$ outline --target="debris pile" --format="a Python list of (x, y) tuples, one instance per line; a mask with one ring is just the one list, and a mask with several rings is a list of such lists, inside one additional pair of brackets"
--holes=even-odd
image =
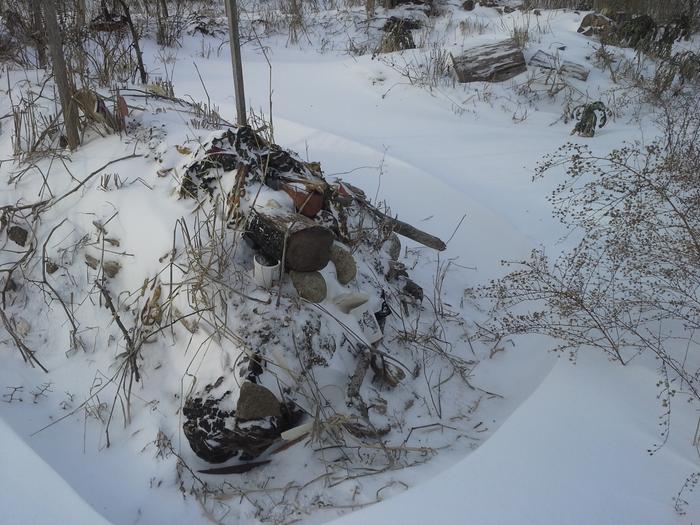
[(412, 33), (413, 30), (420, 29), (421, 25), (419, 21), (392, 16), (386, 22), (382, 28), (383, 36), (375, 54), (388, 53), (416, 48)]
[[(579, 105), (573, 109), (572, 116), (577, 122), (570, 135), (578, 134), (577, 135), (590, 138), (595, 135), (596, 124), (600, 128), (604, 127), (607, 122), (607, 109), (602, 101), (597, 101), (592, 103)], [(600, 117), (600, 125), (597, 124)]]
[[(251, 268), (245, 293), (267, 293), (270, 300), (253, 302), (243, 299), (234, 307), (243, 322), (239, 332), (243, 354), (236, 364), (241, 383), (237, 387), (225, 376), (188, 396), (183, 409), (185, 434), (194, 452), (207, 462), (219, 463), (234, 459), (244, 462), (258, 458), (257, 465), (282, 443), (286, 431), (298, 438), (317, 428), (337, 441), (346, 432), (358, 439), (372, 439), (390, 432), (394, 425), (383, 414), (373, 414), (363, 398), (362, 382), (370, 369), (375, 388), (392, 389), (420, 372), (420, 364), (401, 362), (412, 355), (405, 340), (386, 338), (388, 318), (419, 319), (424, 297), (423, 289), (409, 277), (409, 266), (399, 261), (402, 249), (398, 234), (438, 251), (446, 248), (444, 241), (395, 218), (369, 201), (362, 190), (342, 180), (325, 180), (320, 164), (303, 161), (246, 126), (217, 133), (183, 163), (178, 191), (181, 198), (198, 200), (201, 206), (225, 204), (228, 235), (244, 241), (236, 257), (238, 267)], [(207, 473), (241, 472), (249, 468), (240, 463)], [(320, 393), (329, 385), (345, 394), (335, 397)], [(402, 404), (408, 408), (414, 404), (403, 398)]]
[(598, 37), (602, 43), (630, 48), (659, 57), (666, 57), (672, 53), (673, 43), (689, 39), (691, 32), (691, 23), (687, 15), (680, 16), (663, 25), (658, 24), (656, 20), (647, 15), (633, 16), (629, 13), (624, 12), (608, 13), (607, 14), (595, 13), (589, 13), (582, 20), (578, 32), (589, 37)]
[(280, 402), (270, 390), (251, 381), (244, 381), (241, 386), (236, 408), (227, 410), (225, 406), (230, 400), (232, 392), (228, 390), (217, 396), (217, 390), (225, 380), (221, 376), (216, 383), (205, 387), (206, 398), (189, 398), (183, 408), (183, 414), (187, 419), (182, 428), (194, 452), (200, 457), (210, 463), (221, 463), (236, 457), (244, 461), (256, 458), (281, 437), (282, 432), (291, 429), (301, 416), (301, 412), (291, 402)]

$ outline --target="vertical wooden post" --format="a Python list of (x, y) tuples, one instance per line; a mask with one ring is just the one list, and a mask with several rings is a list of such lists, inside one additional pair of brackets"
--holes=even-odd
[(375, 13), (375, 0), (366, 0), (366, 6), (365, 4), (367, 20), (371, 20), (374, 17)]
[(52, 67), (56, 85), (58, 90), (63, 114), (67, 140), (69, 148), (73, 150), (77, 148), (79, 144), (78, 119), (78, 110), (77, 105), (73, 99), (73, 88), (69, 78), (63, 51), (61, 35), (56, 12), (55, 0), (42, 0), (48, 45), (52, 60)]
[(157, 36), (157, 43), (160, 45), (172, 45), (168, 37), (168, 20), (169, 14), (166, 0), (157, 0), (156, 5)]
[(226, 9), (229, 23), (229, 34), (232, 62), (237, 118), (237, 123), (242, 126), (247, 125), (247, 120), (242, 65), (239, 35), (239, 31), (238, 14), (236, 0), (225, 0)]
[(75, 26), (81, 28), (86, 26), (86, 15), (87, 11), (86, 0), (75, 0)]
[(169, 16), (167, 2), (166, 0), (160, 0), (160, 8), (163, 16), (166, 20)]

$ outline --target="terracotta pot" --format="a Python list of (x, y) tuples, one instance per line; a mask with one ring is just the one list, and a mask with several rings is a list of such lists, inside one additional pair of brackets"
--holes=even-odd
[(311, 192), (295, 187), (290, 184), (282, 184), (281, 189), (287, 193), (292, 198), (297, 212), (310, 218), (314, 218), (319, 213), (323, 207), (323, 195), (315, 192)]

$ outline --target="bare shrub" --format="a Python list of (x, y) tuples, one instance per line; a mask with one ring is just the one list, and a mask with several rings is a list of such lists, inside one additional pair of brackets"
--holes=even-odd
[(525, 0), (524, 8), (561, 9), (573, 9), (617, 12), (621, 11), (638, 14), (647, 14), (658, 20), (667, 20), (685, 13), (696, 12), (698, 7), (693, 0), (667, 0), (663, 1), (653, 0)]
[[(483, 288), (482, 292), (493, 299), (496, 314), (487, 332), (502, 337), (508, 334), (544, 334), (557, 340), (555, 350), (568, 353), (573, 360), (581, 349), (597, 349), (623, 365), (646, 354), (653, 355), (659, 364), (661, 396), (664, 403), (670, 403), (671, 397), (682, 393), (692, 400), (700, 400), (700, 347), (696, 335), (700, 326), (700, 217), (696, 212), (700, 199), (700, 117), (694, 109), (694, 95), (682, 94), (665, 101), (660, 121), (661, 135), (649, 144), (636, 143), (626, 144), (606, 155), (597, 155), (583, 145), (567, 144), (543, 161), (536, 171), (535, 179), (562, 167), (567, 175), (550, 196), (556, 215), (579, 242), (573, 248), (553, 260), (542, 250), (534, 250), (529, 260), (508, 263), (515, 270)], [(669, 410), (665, 408), (661, 445), (667, 439)]]
[(453, 83), (450, 77), (449, 52), (438, 42), (428, 45), (426, 49), (411, 50), (381, 56), (380, 60), (403, 76), (413, 85), (432, 88), (448, 83)]

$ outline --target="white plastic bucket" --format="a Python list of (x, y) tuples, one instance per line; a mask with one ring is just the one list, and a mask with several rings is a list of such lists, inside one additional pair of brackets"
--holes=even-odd
[(253, 278), (257, 285), (266, 288), (271, 288), (278, 279), (280, 266), (279, 262), (273, 265), (269, 265), (269, 262), (262, 256), (257, 253), (254, 257), (254, 273)]

